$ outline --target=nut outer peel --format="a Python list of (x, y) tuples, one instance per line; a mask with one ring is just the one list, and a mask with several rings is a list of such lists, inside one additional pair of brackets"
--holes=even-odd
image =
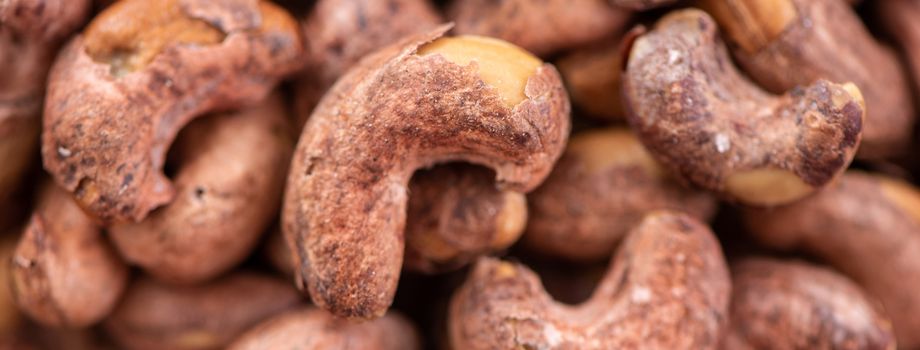
[(544, 179), (561, 153), (569, 131), (569, 104), (558, 74), (552, 66), (545, 64), (537, 67), (523, 88), (526, 99), (510, 108), (498, 90), (483, 81), (478, 74), (479, 62), (461, 67), (440, 54), (416, 55), (419, 48), (441, 36), (449, 27), (444, 26), (423, 35), (416, 35), (367, 57), (336, 83), (319, 105), (305, 127), (296, 151), (288, 181), (283, 217), (283, 231), (299, 265), (296, 278), (299, 286), (308, 288), (315, 303), (339, 316), (365, 318), (382, 316), (392, 301), (402, 262), (408, 181), (415, 170), (441, 162), (464, 160), (495, 169), (498, 188), (528, 192)]

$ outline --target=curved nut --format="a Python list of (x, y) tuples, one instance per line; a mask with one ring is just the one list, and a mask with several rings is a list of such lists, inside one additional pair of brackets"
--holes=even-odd
[(735, 350), (760, 349), (895, 349), (895, 341), (890, 322), (881, 311), (855, 283), (832, 270), (796, 261), (786, 261), (764, 258), (747, 258), (731, 264), (732, 282), (731, 325), (723, 341), (722, 348)]
[(293, 143), (287, 132), (288, 122), (280, 96), (273, 95), (259, 105), (230, 114), (209, 117), (192, 123), (179, 136), (174, 149), (177, 154), (178, 170), (174, 179), (177, 195), (175, 200), (151, 214), (140, 223), (122, 223), (111, 226), (109, 231), (112, 241), (128, 262), (141, 266), (150, 274), (162, 280), (178, 283), (195, 283), (216, 277), (241, 262), (255, 246), (260, 236), (274, 220), (279, 208)]
[(481, 0), (454, 0), (448, 8), (448, 18), (456, 24), (455, 32), (459, 34), (472, 34), (499, 38), (515, 44), (539, 56), (545, 56), (564, 49), (581, 46), (608, 36), (622, 29), (630, 18), (630, 12), (609, 5), (603, 0), (548, 0), (537, 3), (527, 0), (507, 0), (503, 1)]
[(488, 258), (481, 259), (466, 282), (453, 297), (450, 309), (449, 328), (452, 346), (457, 349), (568, 348), (609, 349), (638, 347), (660, 349), (711, 349), (717, 346), (729, 304), (729, 277), (718, 241), (704, 225), (687, 216), (665, 212), (656, 212), (646, 217), (629, 235), (594, 294), (587, 302), (574, 306), (562, 305), (554, 301), (543, 289), (537, 276), (524, 266)]
[(80, 328), (92, 325), (108, 315), (120, 298), (128, 279), (128, 269), (102, 235), (102, 230), (91, 221), (66, 192), (51, 183), (47, 183), (42, 191), (36, 208), (13, 254), (11, 269), (13, 294), (21, 310), (37, 321), (48, 326)]
[(408, 181), (415, 170), (441, 162), (463, 160), (494, 168), (500, 190), (530, 191), (543, 180), (562, 151), (569, 129), (569, 103), (556, 70), (520, 49), (493, 39), (470, 37), (438, 39), (448, 27), (442, 27), (435, 31), (410, 38), (367, 57), (336, 83), (311, 116), (301, 136), (288, 181), (283, 217), (285, 235), (298, 263), (297, 285), (308, 288), (315, 303), (341, 317), (366, 318), (382, 316), (392, 301), (402, 262)]
[(649, 211), (666, 209), (681, 211), (706, 222), (716, 213), (717, 200), (707, 193), (685, 188), (671, 178), (655, 161), (630, 131), (622, 128), (611, 128), (578, 134), (571, 138), (567, 149), (546, 181), (527, 197), (531, 214), (523, 240), (528, 247), (541, 253), (577, 261), (595, 261), (609, 258), (623, 238)]
[(212, 110), (233, 108), (262, 100), (280, 78), (296, 69), (302, 49), (296, 23), (281, 9), (266, 1), (231, 1), (177, 0), (159, 1), (129, 0), (117, 2), (94, 19), (83, 35), (76, 38), (64, 48), (52, 69), (45, 109), (42, 154), (45, 167), (59, 184), (74, 194), (81, 206), (102, 222), (141, 220), (153, 209), (172, 200), (176, 191), (161, 171), (168, 147), (180, 129), (192, 119)]
[(916, 262), (920, 253), (920, 191), (902, 182), (882, 177), (856, 172), (850, 172), (841, 177), (836, 183), (812, 197), (791, 205), (768, 210), (747, 210), (744, 215), (748, 230), (763, 244), (773, 248), (802, 250), (825, 261), (857, 282), (867, 291), (881, 301), (892, 321), (899, 347), (910, 349), (920, 346), (920, 296), (910, 287), (914, 281), (920, 281), (920, 265)]
[(306, 52), (305, 56), (306, 66), (297, 79), (295, 104), (298, 122), (296, 130), (299, 132), (317, 103), (338, 78), (365, 56), (408, 35), (432, 29), (443, 20), (428, 0), (319, 0), (302, 23)]
[(740, 63), (754, 80), (772, 92), (780, 92), (821, 79), (854, 83), (865, 97), (867, 111), (863, 132), (863, 140), (858, 152), (857, 158), (883, 158), (902, 154), (907, 150), (913, 130), (915, 114), (910, 97), (910, 88), (904, 67), (891, 49), (876, 42), (850, 4), (836, 0), (705, 0), (701, 3), (725, 29), (726, 35), (735, 44), (733, 52)]
[(290, 285), (276, 279), (252, 273), (239, 272), (206, 284), (191, 286), (168, 286), (146, 277), (132, 282), (119, 306), (103, 324), (106, 331), (122, 348), (131, 350), (162, 349), (221, 349), (247, 329), (272, 316), (290, 308), (298, 303), (297, 293)]
[(665, 16), (651, 32), (636, 39), (630, 53), (624, 83), (630, 122), (649, 151), (667, 168), (684, 180), (745, 204), (767, 206), (784, 204), (800, 199), (828, 183), (848, 166), (858, 146), (865, 108), (858, 89), (852, 84), (837, 85), (821, 80), (805, 88), (797, 88), (780, 97), (767, 94), (743, 78), (734, 67), (716, 33), (716, 25), (709, 16), (698, 10), (683, 10)]
[(519, 192), (496, 189), (494, 185), (494, 173), (485, 168), (458, 164), (453, 164), (420, 171), (413, 176), (409, 186), (408, 212), (405, 233), (406, 250), (404, 264), (407, 269), (429, 273), (437, 273), (462, 267), (479, 256), (506, 249), (520, 237), (527, 221), (527, 208), (525, 196)]
[(375, 321), (357, 322), (336, 318), (324, 310), (311, 307), (282, 314), (267, 320), (249, 330), (231, 344), (227, 349), (234, 350), (279, 349), (284, 348), (296, 349), (387, 350), (412, 350), (420, 348), (418, 335), (411, 322), (398, 314), (390, 313)]

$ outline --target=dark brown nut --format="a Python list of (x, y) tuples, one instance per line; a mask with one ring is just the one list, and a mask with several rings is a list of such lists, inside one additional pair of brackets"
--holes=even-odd
[(671, 178), (656, 162), (629, 130), (620, 128), (611, 128), (578, 134), (571, 138), (567, 149), (546, 181), (527, 197), (531, 213), (523, 240), (528, 247), (538, 252), (575, 261), (587, 262), (608, 259), (626, 234), (649, 212), (656, 210), (674, 210), (684, 212), (705, 222), (715, 214), (717, 203), (716, 198), (705, 192), (685, 188)]
[(666, 6), (671, 5), (677, 2), (679, 0), (609, 0), (611, 4), (617, 6), (631, 9), (636, 10), (647, 10)]
[(294, 143), (288, 132), (289, 122), (279, 95), (273, 95), (259, 105), (233, 113), (196, 120), (180, 133), (175, 146), (177, 173), (174, 179), (177, 195), (171, 203), (155, 211), (140, 223), (119, 223), (110, 227), (109, 234), (115, 246), (128, 262), (139, 265), (156, 278), (173, 283), (197, 283), (216, 277), (238, 264), (249, 255), (263, 233), (274, 220), (280, 207), (284, 183)]
[(122, 348), (132, 350), (156, 349), (195, 350), (224, 348), (247, 329), (270, 317), (293, 307), (298, 304), (298, 296), (294, 288), (280, 280), (248, 272), (238, 272), (205, 284), (193, 286), (169, 286), (146, 277), (135, 281), (130, 285), (124, 299), (112, 314), (103, 324), (106, 331)]
[(4, 210), (11, 194), (18, 188), (22, 177), (36, 158), (38, 141), (41, 125), (41, 105), (46, 82), (46, 75), (61, 41), (81, 24), (89, 11), (89, 0), (10, 0), (0, 2), (0, 161), (0, 210)]
[(622, 36), (615, 37), (590, 46), (576, 50), (564, 56), (556, 62), (572, 100), (573, 105), (584, 115), (601, 120), (612, 121), (625, 120), (625, 112), (622, 99), (621, 80), (623, 55), (618, 44)]
[(50, 182), (43, 188), (36, 208), (12, 256), (11, 270), (13, 294), (20, 309), (33, 319), (47, 326), (78, 328), (90, 326), (106, 317), (115, 306), (122, 294), (128, 279), (128, 270), (104, 237), (100, 228), (80, 209), (67, 192)]
[(622, 30), (631, 15), (628, 11), (610, 5), (604, 0), (548, 0), (535, 3), (529, 0), (507, 0), (503, 1), (483, 0), (454, 0), (448, 7), (448, 18), (456, 24), (455, 33), (460, 34), (472, 34), (499, 38), (515, 44), (539, 56), (545, 56), (562, 50), (581, 46), (603, 38)]
[(390, 313), (383, 317), (372, 321), (358, 322), (337, 318), (323, 310), (311, 307), (282, 314), (267, 320), (252, 328), (231, 344), (227, 349), (234, 350), (303, 349), (378, 350), (412, 350), (420, 348), (418, 335), (411, 322), (398, 314)]
[[(916, 21), (920, 16), (920, 2), (909, 0), (872, 1), (880, 20), (875, 22), (888, 33), (895, 41), (899, 47), (905, 54), (907, 62), (913, 77), (914, 87), (920, 87), (920, 21)], [(920, 98), (920, 91), (916, 91), (915, 96)]]
[(520, 237), (527, 222), (527, 206), (525, 196), (520, 192), (496, 189), (494, 185), (495, 174), (487, 169), (463, 164), (451, 164), (417, 172), (410, 181), (407, 220), (405, 231), (406, 248), (404, 265), (407, 269), (429, 273), (438, 273), (462, 267), (480, 256), (506, 249)]
[(708, 228), (691, 217), (667, 212), (656, 212), (646, 217), (629, 235), (594, 294), (588, 301), (574, 306), (563, 305), (556, 302), (544, 291), (537, 276), (524, 266), (489, 258), (480, 259), (466, 282), (453, 297), (450, 309), (449, 327), (452, 346), (456, 349), (610, 349), (633, 348), (670, 349), (715, 349), (728, 313), (730, 286), (728, 273), (718, 242)]
[(715, 22), (704, 12), (691, 9), (671, 13), (659, 21), (654, 30), (636, 39), (631, 49), (624, 78), (624, 87), (630, 122), (642, 142), (658, 161), (679, 178), (729, 199), (752, 205), (769, 206), (788, 203), (802, 198), (830, 182), (848, 166), (859, 144), (865, 107), (858, 88), (852, 84), (839, 85), (820, 80), (807, 87), (796, 88), (781, 96), (768, 94), (747, 81), (732, 65), (725, 48), (718, 36)]
[(11, 288), (7, 287), (12, 278), (12, 271), (9, 264), (12, 258), (18, 239), (18, 233), (8, 232), (0, 232), (0, 349), (4, 349), (2, 341), (7, 339), (3, 336), (16, 334), (18, 330), (23, 323), (23, 317), (18, 309)]
[(557, 71), (519, 48), (498, 40), (476, 37), (439, 38), (448, 29), (447, 25), (426, 34), (413, 36), (367, 57), (336, 83), (308, 120), (295, 153), (287, 186), (283, 216), (283, 229), (298, 266), (295, 278), (301, 288), (308, 288), (314, 303), (338, 316), (353, 318), (381, 317), (392, 302), (402, 264), (408, 183), (414, 171), (440, 162), (467, 161), (495, 169), (498, 189), (527, 192), (543, 181), (562, 152), (569, 130), (569, 103)]
[(432, 29), (442, 21), (440, 16), (427, 0), (319, 0), (303, 22), (303, 33), (306, 44), (306, 66), (298, 78), (295, 104), (298, 122), (297, 134), (320, 99), (336, 80), (363, 57), (408, 35)]
[(730, 325), (721, 347), (727, 350), (768, 349), (895, 349), (895, 341), (890, 322), (877, 305), (852, 281), (832, 270), (796, 261), (787, 261), (765, 258), (746, 258), (730, 265), (733, 280)]
[(916, 262), (920, 253), (920, 192), (908, 184), (880, 176), (850, 171), (833, 185), (814, 196), (792, 205), (769, 210), (747, 210), (744, 215), (749, 230), (757, 240), (769, 247), (786, 250), (799, 250), (819, 258), (850, 277), (881, 302), (892, 321), (899, 347), (911, 349), (920, 347), (920, 296), (912, 286), (920, 279), (920, 265)]
[(112, 5), (93, 20), (82, 35), (77, 37), (64, 48), (52, 69), (46, 102), (42, 146), (43, 164), (57, 182), (76, 197), (79, 204), (100, 222), (141, 221), (152, 209), (172, 201), (176, 190), (161, 171), (168, 147), (182, 127), (194, 118), (216, 109), (228, 109), (254, 103), (263, 99), (280, 78), (298, 68), (302, 47), (296, 22), (283, 10), (267, 1), (145, 0), (125, 0)]
[(838, 0), (703, 0), (702, 4), (725, 29), (727, 36), (734, 44), (734, 55), (752, 78), (770, 91), (778, 93), (822, 79), (853, 82), (865, 97), (867, 112), (863, 134), (863, 141), (857, 156), (861, 158), (884, 158), (904, 153), (911, 137), (915, 117), (905, 70), (892, 50), (877, 43), (848, 3)]

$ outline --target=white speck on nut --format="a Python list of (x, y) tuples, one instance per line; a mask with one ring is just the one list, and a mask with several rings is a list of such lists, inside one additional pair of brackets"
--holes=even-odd
[(672, 64), (672, 65), (676, 63), (681, 59), (681, 55), (679, 51), (678, 50), (670, 49), (672, 50), (668, 50), (668, 64)]
[(62, 146), (59, 146), (57, 149), (58, 154), (62, 157), (68, 157), (72, 155), (72, 151)]
[(647, 303), (651, 300), (652, 294), (651, 296), (651, 291), (647, 288), (643, 286), (637, 286), (632, 292), (630, 296), (632, 303)]
[(716, 134), (714, 139), (716, 150), (720, 153), (724, 153), (730, 149), (731, 145), (729, 138), (724, 134), (718, 133), (720, 134)]

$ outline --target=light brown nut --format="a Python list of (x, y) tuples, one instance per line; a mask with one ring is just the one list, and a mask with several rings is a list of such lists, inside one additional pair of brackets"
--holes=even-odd
[(81, 24), (89, 11), (89, 0), (9, 0), (0, 2), (0, 161), (0, 210), (8, 210), (7, 206), (12, 206), (10, 195), (17, 189), (23, 176), (37, 158), (37, 147), (41, 124), (41, 107), (47, 73), (60, 42)]
[(859, 91), (853, 84), (838, 85), (821, 80), (807, 87), (796, 88), (781, 96), (774, 96), (759, 89), (738, 73), (718, 36), (715, 22), (704, 12), (692, 9), (673, 12), (661, 19), (652, 31), (636, 39), (630, 53), (624, 78), (624, 87), (630, 122), (642, 142), (660, 163), (681, 179), (718, 194), (727, 199), (753, 205), (767, 206), (784, 204), (800, 199), (828, 183), (848, 166), (859, 144), (865, 107)]
[(247, 272), (238, 272), (206, 284), (191, 286), (169, 286), (145, 277), (133, 282), (129, 287), (122, 302), (103, 324), (106, 331), (122, 348), (132, 350), (157, 349), (222, 349), (247, 329), (270, 317), (293, 307), (299, 302), (296, 290), (286, 283), (269, 277)]
[(42, 154), (45, 167), (58, 183), (74, 195), (82, 207), (102, 222), (140, 221), (153, 209), (172, 200), (176, 190), (161, 171), (168, 147), (182, 127), (194, 118), (212, 110), (234, 108), (262, 100), (280, 78), (298, 68), (302, 47), (296, 22), (280, 8), (264, 0), (207, 1), (203, 0), (167, 0), (161, 1), (125, 0), (112, 5), (95, 18), (82, 35), (77, 37), (64, 48), (52, 69), (45, 107)]
[(622, 239), (647, 213), (656, 210), (674, 210), (684, 212), (705, 222), (715, 214), (717, 203), (716, 198), (705, 192), (686, 188), (675, 181), (660, 167), (629, 130), (620, 127), (584, 132), (571, 138), (567, 149), (546, 181), (527, 197), (531, 214), (523, 240), (528, 248), (544, 254), (582, 262), (608, 259)]
[(104, 237), (101, 228), (95, 225), (66, 192), (48, 181), (42, 190), (37, 206), (15, 250), (11, 260), (12, 290), (19, 308), (33, 319), (47, 326), (78, 328), (90, 326), (107, 316), (117, 303), (127, 283), (128, 270)]
[(726, 350), (767, 349), (894, 349), (896, 345), (890, 322), (877, 305), (852, 281), (832, 270), (797, 261), (787, 261), (765, 258), (747, 258), (730, 264), (733, 282), (730, 325), (721, 347)]
[(616, 121), (625, 120), (625, 113), (622, 96), (622, 70), (624, 58), (619, 44), (623, 37), (618, 35), (614, 38), (606, 40), (590, 46), (573, 51), (555, 62), (565, 83), (573, 104), (581, 114), (595, 119), (607, 121)]
[(707, 227), (688, 216), (666, 212), (656, 212), (646, 217), (629, 235), (594, 294), (588, 301), (574, 306), (563, 305), (556, 302), (544, 291), (537, 276), (526, 267), (489, 258), (481, 259), (466, 282), (453, 297), (450, 309), (449, 327), (452, 346), (456, 349), (513, 349), (522, 348), (545, 349), (609, 349), (632, 348), (667, 349), (712, 349), (716, 347), (728, 312), (730, 285), (728, 273), (718, 242)]
[[(876, 1), (872, 2), (879, 18), (875, 23), (894, 39), (897, 45), (904, 52), (909, 69), (912, 73), (913, 87), (920, 87), (920, 21), (915, 20), (920, 17), (920, 2), (909, 0), (890, 0), (888, 1)], [(914, 97), (920, 97), (920, 91), (915, 91)]]
[(406, 247), (404, 264), (407, 269), (429, 273), (443, 272), (461, 267), (481, 256), (506, 249), (520, 237), (527, 222), (527, 208), (525, 196), (521, 192), (497, 189), (494, 184), (495, 173), (487, 169), (463, 164), (451, 164), (428, 170), (421, 170), (413, 176), (409, 186), (408, 212), (405, 230)]
[(850, 277), (881, 302), (892, 321), (899, 347), (910, 349), (920, 347), (920, 296), (913, 287), (920, 279), (920, 264), (916, 261), (920, 253), (920, 192), (915, 188), (899, 181), (879, 176), (856, 172), (849, 172), (833, 185), (814, 196), (795, 204), (770, 210), (747, 210), (744, 214), (749, 231), (762, 243), (770, 247), (786, 250), (800, 250), (819, 258)]
[(116, 247), (128, 262), (141, 266), (145, 271), (159, 279), (174, 283), (196, 283), (210, 279), (225, 272), (245, 259), (257, 243), (262, 234), (274, 220), (279, 210), (284, 183), (294, 143), (288, 132), (289, 124), (280, 95), (273, 95), (259, 105), (230, 114), (216, 115), (195, 121), (181, 132), (175, 145), (177, 173), (174, 179), (177, 196), (171, 203), (155, 211), (140, 223), (119, 223), (110, 227), (110, 236)]
[(306, 65), (296, 83), (297, 97), (295, 101), (298, 135), (301, 128), (320, 99), (336, 80), (363, 57), (408, 35), (432, 29), (443, 20), (427, 0), (319, 0), (302, 23), (303, 34), (306, 45)]
[(336, 318), (324, 310), (309, 307), (276, 316), (263, 322), (249, 330), (231, 344), (227, 349), (234, 350), (266, 350), (287, 348), (292, 349), (391, 350), (412, 350), (420, 348), (417, 332), (409, 320), (392, 312), (379, 319), (359, 322)]
[(702, 4), (725, 29), (726, 35), (734, 44), (734, 55), (752, 78), (770, 91), (779, 93), (821, 79), (839, 82), (853, 82), (865, 97), (867, 109), (862, 142), (857, 158), (884, 158), (904, 153), (911, 137), (914, 123), (914, 108), (910, 99), (910, 90), (904, 68), (892, 50), (877, 43), (850, 5), (840, 0), (703, 0)]
[(299, 287), (308, 289), (315, 304), (339, 316), (354, 318), (382, 317), (392, 300), (402, 264), (408, 183), (414, 171), (440, 162), (467, 161), (495, 169), (498, 189), (525, 192), (533, 189), (544, 179), (563, 149), (569, 130), (569, 103), (556, 69), (516, 47), (494, 39), (474, 37), (439, 38), (449, 28), (445, 26), (426, 34), (414, 36), (367, 57), (336, 83), (307, 122), (296, 151), (288, 181), (283, 212), (283, 229), (298, 265), (296, 277)]
[(671, 5), (677, 2), (679, 0), (609, 0), (612, 5), (618, 6), (635, 10), (647, 10), (666, 6)]
[(623, 29), (631, 14), (627, 11), (610, 5), (604, 0), (550, 0), (535, 2), (528, 0), (507, 0), (503, 1), (481, 0), (454, 0), (448, 7), (448, 18), (456, 24), (455, 33), (460, 34), (472, 34), (499, 38), (518, 45), (539, 56), (545, 56), (566, 49), (581, 46), (608, 36)]

